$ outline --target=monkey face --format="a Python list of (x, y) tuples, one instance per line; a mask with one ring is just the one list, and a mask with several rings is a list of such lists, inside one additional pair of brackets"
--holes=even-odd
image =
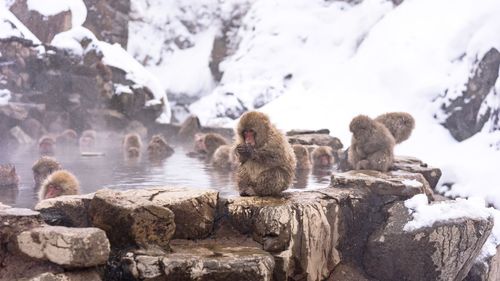
[(4, 186), (17, 185), (19, 181), (16, 170), (14, 166), (10, 164), (6, 164), (8, 165), (0, 165), (0, 186)]
[(61, 191), (62, 191), (61, 187), (58, 186), (54, 184), (49, 184), (47, 187), (47, 189), (44, 198), (45, 199), (57, 197), (61, 195)]
[(354, 118), (351, 122), (349, 127), (351, 132), (355, 134), (358, 132), (367, 130), (371, 129), (372, 125), (372, 120), (368, 116), (362, 115), (358, 115), (358, 116)]
[(243, 132), (243, 136), (245, 143), (245, 144), (250, 145), (253, 147), (256, 143), (255, 141), (256, 133), (254, 130), (250, 129), (244, 129)]

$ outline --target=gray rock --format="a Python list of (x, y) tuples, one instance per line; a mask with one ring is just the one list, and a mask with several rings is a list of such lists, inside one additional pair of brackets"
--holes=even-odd
[(155, 247), (159, 247), (166, 250), (175, 231), (174, 215), (172, 211), (167, 208), (155, 204), (142, 198), (133, 198), (125, 195), (121, 192), (104, 189), (97, 191), (90, 204), (89, 214), (93, 225), (106, 231), (106, 233), (112, 245), (117, 247), (138, 246), (146, 248)]
[(328, 129), (321, 129), (317, 130), (293, 130), (286, 132), (286, 136), (290, 137), (291, 136), (309, 134), (324, 134), (328, 135), (330, 134), (330, 130)]
[(89, 206), (94, 194), (88, 194), (86, 195), (79, 195), (61, 196), (40, 201), (34, 208), (35, 210), (40, 212), (45, 222), (51, 225), (74, 227), (90, 227), (91, 225), (88, 213)]
[(493, 281), (500, 280), (500, 258), (499, 247), (497, 247), (497, 251), (495, 255), (485, 259), (477, 260), (472, 267), (464, 281)]
[(216, 212), (218, 196), (218, 192), (209, 190), (181, 188), (182, 187), (167, 187), (163, 188), (156, 188), (137, 190), (129, 190), (122, 193), (125, 196), (131, 198), (143, 198), (150, 201), (156, 205), (165, 207), (171, 210), (175, 215), (175, 222), (176, 230), (173, 238), (188, 239), (199, 239), (207, 237), (213, 230)]
[(426, 227), (409, 231), (403, 229), (407, 222), (411, 221), (412, 217), (402, 202), (397, 202), (388, 209), (388, 218), (385, 224), (372, 234), (367, 243), (364, 263), (366, 272), (380, 280), (461, 280), (465, 278), (491, 231), (493, 226), (493, 220), (463, 218), (435, 223), (432, 227)]
[(7, 105), (0, 106), (0, 116), (4, 115), (3, 116), (17, 121), (21, 121), (25, 120), (28, 116), (28, 111), (23, 107), (16, 105), (12, 103), (8, 103)]
[(354, 265), (341, 263), (335, 267), (335, 269), (332, 274), (327, 280), (328, 281), (335, 281), (339, 280), (346, 281), (375, 281), (375, 280), (369, 277), (364, 273), (362, 269)]
[(325, 146), (329, 146), (336, 150), (343, 148), (343, 144), (339, 139), (328, 134), (320, 133), (314, 133), (310, 134), (299, 134), (288, 136), (288, 141), (292, 144), (312, 145)]
[(18, 246), (21, 252), (35, 259), (46, 260), (65, 267), (90, 267), (105, 264), (108, 259), (110, 252), (110, 247), (109, 242), (103, 230), (96, 228), (71, 228), (59, 226), (47, 226), (36, 228), (20, 233), (17, 238)]
[(22, 130), (19, 126), (16, 126), (12, 128), (9, 130), (10, 136), (13, 142), (20, 145), (30, 144), (34, 142), (32, 138)]
[(401, 170), (414, 173), (418, 173), (422, 174), (429, 184), (431, 189), (435, 190), (435, 188), (442, 174), (441, 170), (438, 168), (428, 166), (428, 164), (423, 162), (417, 158), (405, 156), (395, 156), (395, 160), (391, 169), (396, 170)]
[(474, 74), (466, 84), (466, 88), (461, 95), (451, 100), (447, 103), (443, 103), (442, 108), (447, 117), (443, 124), (449, 131), (456, 140), (461, 141), (466, 139), (472, 136), (481, 130), (486, 122), (492, 117), (498, 127), (498, 118), (494, 118), (498, 113), (500, 108), (488, 108), (480, 114), (480, 111), (484, 102), (494, 86), (497, 80), (500, 62), (500, 54), (496, 48), (491, 48), (484, 56), (474, 67)]
[(15, 237), (20, 233), (26, 230), (42, 225), (43, 221), (41, 217), (39, 212), (33, 211), (29, 209), (19, 208), (5, 208), (0, 210), (0, 224), (1, 228), (0, 235), (0, 244), (5, 244), (15, 242)]
[(91, 269), (87, 270), (75, 271), (60, 273), (45, 273), (29, 278), (21, 280), (32, 281), (99, 281), (103, 280), (97, 270)]
[(187, 241), (174, 240), (172, 244), (172, 252), (163, 256), (154, 256), (129, 253), (123, 258), (123, 263), (128, 265), (126, 270), (133, 278), (133, 280), (170, 280), (187, 281), (191, 280), (195, 281), (222, 280), (246, 280), (250, 281), (259, 280), (272, 280), (274, 261), (273, 256), (257, 247), (253, 247), (233, 245), (215, 244), (204, 241), (201, 243), (194, 243)]
[(342, 173), (333, 173), (331, 177), (331, 182), (330, 187), (335, 188), (358, 187), (368, 189), (380, 195), (396, 196), (401, 200), (407, 199), (418, 194), (426, 194), (429, 200), (433, 200), (433, 193), (427, 181), (421, 174), (402, 171), (391, 171), (386, 173), (370, 170), (353, 170)]

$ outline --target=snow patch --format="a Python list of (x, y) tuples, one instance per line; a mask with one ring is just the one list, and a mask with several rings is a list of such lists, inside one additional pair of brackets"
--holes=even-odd
[(81, 26), (84, 22), (87, 15), (87, 10), (83, 0), (27, 0), (27, 5), (29, 10), (34, 10), (45, 16), (53, 16), (66, 11), (71, 11), (72, 21), (72, 27)]
[(408, 179), (403, 180), (402, 182), (405, 186), (414, 187), (419, 188), (417, 187), (422, 187), (423, 185), (422, 183), (414, 179), (410, 180)]
[(8, 103), (11, 98), (11, 92), (7, 89), (0, 89), (0, 106), (2, 106), (8, 104)]

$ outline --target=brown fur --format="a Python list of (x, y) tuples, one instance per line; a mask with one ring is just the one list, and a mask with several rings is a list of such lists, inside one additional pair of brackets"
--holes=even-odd
[(35, 183), (35, 187), (40, 187), (42, 183), (48, 176), (49, 175), (54, 172), (62, 169), (61, 165), (53, 158), (45, 156), (39, 159), (33, 164), (32, 169)]
[(161, 160), (171, 156), (174, 152), (174, 150), (166, 141), (161, 135), (154, 135), (149, 143), (147, 148), (148, 154), (150, 160)]
[(55, 186), (59, 192), (54, 197), (65, 195), (74, 195), (79, 194), (80, 190), (79, 183), (74, 175), (68, 171), (64, 170), (58, 170), (49, 175), (42, 184), (39, 193), (39, 200), (47, 199), (47, 191), (50, 186)]
[(398, 144), (408, 139), (410, 136), (415, 126), (415, 121), (413, 117), (409, 113), (403, 112), (389, 112), (391, 113), (386, 113), (379, 116), (374, 120), (383, 124), (391, 133), (395, 140), (396, 144)]
[(40, 138), (38, 143), (39, 151), (40, 155), (54, 155), (55, 151), (55, 147), (56, 141), (54, 137), (47, 135), (45, 135)]
[(16, 171), (15, 166), (12, 164), (0, 164), (0, 187), (5, 186), (13, 187), (17, 187), (19, 182), (19, 178)]
[[(286, 139), (286, 137), (271, 124), (269, 119), (265, 114), (255, 111), (251, 111), (242, 115), (235, 131), (236, 139), (236, 149), (240, 164), (237, 171), (237, 183), (241, 195), (276, 196), (291, 185), (295, 174), (296, 161), (293, 149)], [(255, 147), (245, 143), (243, 131), (250, 129), (255, 132)]]
[(220, 135), (221, 134), (213, 133), (206, 133), (204, 137), (204, 146), (207, 157), (207, 159), (211, 159), (216, 149), (222, 145), (227, 145), (228, 143), (225, 138)]
[(76, 132), (74, 130), (70, 129), (67, 129), (64, 131), (56, 137), (56, 142), (57, 144), (70, 145), (75, 145), (77, 142), (78, 136)]
[(236, 156), (234, 153), (233, 147), (230, 145), (220, 145), (215, 151), (211, 159), (211, 162), (212, 166), (218, 169), (223, 170), (232, 170), (236, 168), (237, 166)]
[[(330, 168), (334, 163), (335, 162), (334, 157), (334, 152), (332, 148), (328, 146), (319, 146), (315, 148), (311, 154), (312, 161), (315, 168)], [(321, 159), (322, 157), (326, 157), (328, 161), (328, 164), (322, 163)]]
[(80, 148), (92, 148), (95, 146), (97, 133), (93, 130), (86, 130), (84, 131), (83, 131), (79, 139), (79, 144)]
[(364, 169), (376, 170), (386, 172), (391, 167), (394, 160), (394, 156), (393, 149), (395, 144), (395, 140), (387, 128), (381, 124), (364, 115), (359, 115), (352, 120), (350, 124), (350, 130), (353, 134), (351, 144), (348, 153), (348, 161), (351, 167), (357, 170)]
[(311, 164), (310, 155), (308, 149), (303, 145), (299, 144), (295, 144), (292, 146), (296, 157), (296, 169), (299, 170), (310, 170), (312, 166)]
[(124, 138), (123, 142), (123, 146), (126, 157), (132, 158), (141, 156), (140, 155), (140, 150), (142, 146), (142, 144), (141, 137), (136, 133), (128, 133)]
[(191, 115), (183, 122), (177, 136), (180, 141), (185, 141), (193, 139), (196, 133), (200, 132), (201, 130), (201, 124), (198, 117), (194, 115)]

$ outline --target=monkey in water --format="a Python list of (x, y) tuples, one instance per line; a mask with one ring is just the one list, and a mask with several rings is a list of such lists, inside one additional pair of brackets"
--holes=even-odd
[(140, 135), (136, 133), (129, 133), (124, 137), (123, 144), (124, 153), (127, 158), (136, 158), (140, 156), (140, 152), (142, 145), (142, 143)]
[(55, 149), (56, 141), (53, 137), (48, 135), (45, 135), (40, 138), (38, 143), (39, 153), (41, 155), (54, 155), (55, 153)]
[(391, 113), (386, 113), (379, 116), (375, 118), (375, 122), (376, 121), (382, 124), (387, 128), (394, 138), (396, 143), (397, 144), (401, 143), (409, 138), (415, 126), (415, 121), (413, 117), (409, 113), (403, 112), (389, 112)]
[(308, 149), (304, 145), (298, 144), (293, 144), (292, 147), (294, 151), (296, 158), (296, 168), (295, 175), (294, 188), (306, 188), (307, 186), (309, 174), (311, 172), (312, 164), (310, 158), (310, 154)]
[(67, 129), (64, 131), (56, 137), (56, 142), (57, 144), (66, 145), (75, 145), (77, 144), (78, 136), (76, 132), (74, 130), (70, 129)]
[(50, 174), (54, 172), (62, 169), (61, 165), (53, 158), (45, 156), (43, 156), (34, 163), (32, 167), (33, 174), (36, 188), (40, 187), (43, 182)]
[(81, 150), (84, 149), (91, 149), (95, 147), (97, 134), (95, 130), (87, 130), (83, 131), (79, 139), (79, 145)]
[(294, 151), (284, 135), (273, 126), (266, 114), (255, 111), (251, 111), (242, 115), (238, 124), (235, 130), (236, 140), (235, 147), (240, 164), (237, 171), (237, 184), (241, 195), (246, 196), (278, 196), (291, 185), (295, 175), (296, 161)]
[(203, 154), (205, 156), (206, 160), (210, 160), (217, 148), (223, 145), (227, 145), (228, 143), (225, 138), (221, 135), (216, 133), (209, 133), (205, 134), (195, 134), (195, 141), (194, 148), (195, 152)]
[(352, 133), (351, 145), (348, 151), (348, 161), (350, 166), (357, 170), (364, 169), (371, 170), (375, 170), (383, 172), (387, 172), (392, 165), (394, 160), (394, 153), (393, 151), (395, 143), (394, 138), (388, 129), (382, 124), (373, 120), (369, 117), (364, 115), (359, 115), (350, 122), (350, 130)]
[(39, 193), (39, 200), (47, 199), (56, 197), (64, 195), (74, 195), (79, 194), (80, 187), (78, 181), (74, 175), (68, 171), (64, 170), (58, 170), (48, 176), (42, 184)]
[(314, 168), (331, 168), (335, 161), (333, 148), (332, 148), (328, 146), (317, 146), (312, 152), (312, 160)]
[(15, 166), (12, 164), (0, 164), (0, 187), (17, 187), (19, 182), (19, 178), (16, 171)]
[(148, 154), (149, 159), (155, 161), (162, 160), (171, 156), (174, 152), (174, 150), (166, 141), (161, 135), (154, 135), (150, 141), (147, 148)]
[(237, 164), (236, 156), (233, 149), (231, 145), (220, 145), (215, 151), (211, 159), (211, 165), (215, 168), (219, 170), (228, 170), (226, 171), (234, 170), (237, 166), (238, 162)]
[(183, 141), (187, 141), (192, 139), (195, 135), (201, 131), (201, 125), (200, 121), (198, 117), (194, 115), (191, 115), (183, 122), (177, 135), (178, 140)]

